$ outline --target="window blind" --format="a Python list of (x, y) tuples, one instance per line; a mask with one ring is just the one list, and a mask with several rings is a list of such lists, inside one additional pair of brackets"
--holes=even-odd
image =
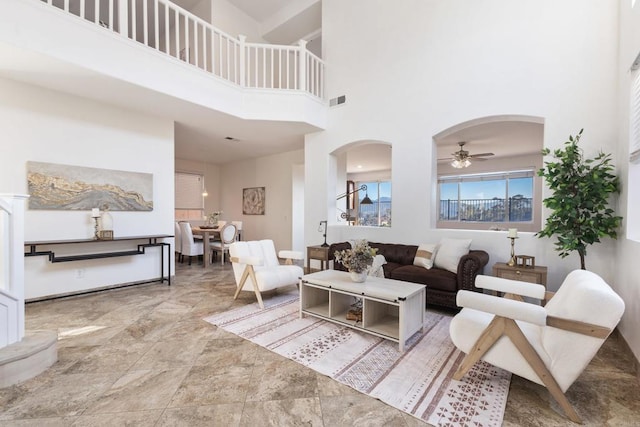
[(637, 68), (632, 71), (632, 81), (631, 100), (630, 123), (630, 128), (631, 132), (630, 139), (630, 162), (635, 163), (640, 163), (640, 69)]
[(202, 194), (204, 188), (202, 175), (185, 173), (175, 173), (175, 209), (204, 209), (204, 202)]

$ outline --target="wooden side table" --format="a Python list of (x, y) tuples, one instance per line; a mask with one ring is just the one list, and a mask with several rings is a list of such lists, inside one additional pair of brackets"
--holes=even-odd
[(544, 285), (546, 290), (547, 282), (547, 267), (545, 266), (526, 267), (516, 266), (509, 266), (505, 263), (494, 263), (492, 270), (493, 276), (508, 279), (515, 280)]
[(315, 246), (307, 246), (307, 273), (311, 272), (311, 259), (320, 260), (321, 270), (325, 270), (328, 269), (330, 257), (329, 254), (329, 246), (313, 245)]

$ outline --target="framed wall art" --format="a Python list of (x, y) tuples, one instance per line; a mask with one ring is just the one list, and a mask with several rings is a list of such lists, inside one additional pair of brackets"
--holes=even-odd
[(254, 187), (250, 188), (243, 188), (243, 215), (265, 215), (265, 187)]
[(27, 176), (29, 197), (29, 209), (44, 210), (90, 210), (94, 208), (105, 209), (112, 211), (153, 211), (153, 175), (149, 173), (143, 173), (38, 162), (28, 161), (27, 166)]

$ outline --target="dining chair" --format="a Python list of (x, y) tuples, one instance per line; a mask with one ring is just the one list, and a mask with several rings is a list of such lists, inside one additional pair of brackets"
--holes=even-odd
[(177, 256), (177, 260), (182, 263), (182, 235), (180, 227), (179, 222), (175, 222), (174, 235), (175, 233), (174, 239), (175, 253)]
[(213, 255), (219, 251), (221, 255), (221, 266), (224, 262), (225, 253), (228, 253), (229, 249), (229, 245), (235, 241), (236, 237), (237, 230), (235, 225), (231, 224), (225, 224), (220, 230), (220, 240), (210, 242), (210, 247), (212, 250), (212, 263), (213, 261)]
[(193, 234), (190, 223), (186, 222), (181, 222), (180, 224), (182, 247), (182, 255), (185, 256), (185, 255), (189, 257), (189, 265), (191, 265), (191, 256), (202, 256), (204, 252), (202, 241), (198, 241), (194, 240)]
[(241, 241), (242, 239), (242, 226), (243, 222), (241, 221), (231, 221), (232, 224), (236, 226), (237, 233), (236, 234), (236, 241)]

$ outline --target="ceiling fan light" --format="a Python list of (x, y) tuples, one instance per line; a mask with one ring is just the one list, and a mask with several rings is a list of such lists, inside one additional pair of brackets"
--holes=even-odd
[(462, 163), (458, 160), (456, 159), (451, 162), (451, 166), (458, 169), (463, 168)]
[(470, 162), (469, 158), (466, 158), (462, 163), (462, 167), (465, 168), (470, 166), (471, 164), (471, 160)]

